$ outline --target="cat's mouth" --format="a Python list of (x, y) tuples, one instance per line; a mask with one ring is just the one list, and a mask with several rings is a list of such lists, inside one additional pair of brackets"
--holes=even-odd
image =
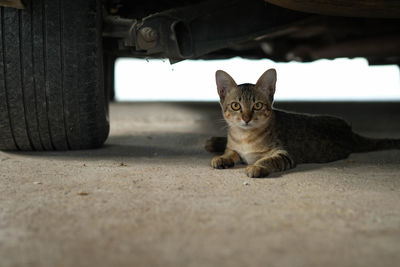
[(243, 128), (244, 129), (248, 129), (253, 127), (253, 123), (249, 122), (250, 123), (241, 122), (240, 124), (239, 122), (239, 127)]

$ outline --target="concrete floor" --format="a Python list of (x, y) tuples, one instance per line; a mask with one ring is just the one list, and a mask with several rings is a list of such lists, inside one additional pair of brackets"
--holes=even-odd
[[(295, 266), (399, 266), (400, 258), (400, 150), (394, 150), (352, 155), (349, 159), (327, 164), (300, 165), (296, 169), (265, 179), (248, 179), (242, 165), (228, 170), (214, 170), (208, 165), (212, 156), (203, 150), (203, 143), (210, 135), (223, 135), (224, 129), (217, 104), (181, 103), (111, 104), (112, 133), (104, 148), (91, 151), (36, 153), (0, 153), (0, 266), (164, 266)], [(400, 137), (400, 107), (399, 103), (379, 104), (340, 103), (336, 104), (282, 103), (278, 106), (294, 110), (341, 115), (349, 121), (357, 131), (373, 136)]]

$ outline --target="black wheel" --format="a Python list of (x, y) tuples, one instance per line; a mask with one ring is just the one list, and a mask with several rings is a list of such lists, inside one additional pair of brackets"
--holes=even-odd
[(114, 76), (115, 68), (116, 56), (112, 54), (110, 54), (104, 53), (103, 57), (104, 61), (103, 59), (104, 65), (103, 63), (104, 69), (104, 83), (107, 95), (109, 96), (109, 101), (114, 101), (115, 99), (115, 92), (114, 83), (115, 81)]
[(109, 134), (108, 109), (108, 98), (104, 90), (102, 49), (101, 38), (101, 13), (99, 0), (33, 0), (24, 2), (26, 9), (1, 8), (0, 19), (0, 150), (59, 150), (97, 148), (103, 144)]

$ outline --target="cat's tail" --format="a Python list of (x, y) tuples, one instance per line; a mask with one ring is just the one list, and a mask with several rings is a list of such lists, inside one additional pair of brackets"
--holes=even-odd
[(353, 152), (366, 152), (382, 150), (400, 149), (400, 139), (395, 139), (385, 138), (381, 139), (377, 138), (370, 138), (366, 137), (356, 134), (354, 134), (355, 141), (355, 147)]
[(227, 142), (227, 138), (225, 137), (211, 137), (210, 139), (206, 140), (205, 147), (205, 149), (209, 152), (215, 153), (218, 152), (224, 152), (226, 147)]

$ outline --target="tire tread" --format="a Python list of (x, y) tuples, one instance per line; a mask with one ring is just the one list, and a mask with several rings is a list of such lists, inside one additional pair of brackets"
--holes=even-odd
[(0, 49), (0, 150), (58, 150), (94, 148), (102, 145), (108, 136), (109, 130), (107, 99), (104, 90), (102, 62), (100, 0), (81, 1), (73, 0), (32, 0), (27, 2), (24, 11), (1, 7)]

